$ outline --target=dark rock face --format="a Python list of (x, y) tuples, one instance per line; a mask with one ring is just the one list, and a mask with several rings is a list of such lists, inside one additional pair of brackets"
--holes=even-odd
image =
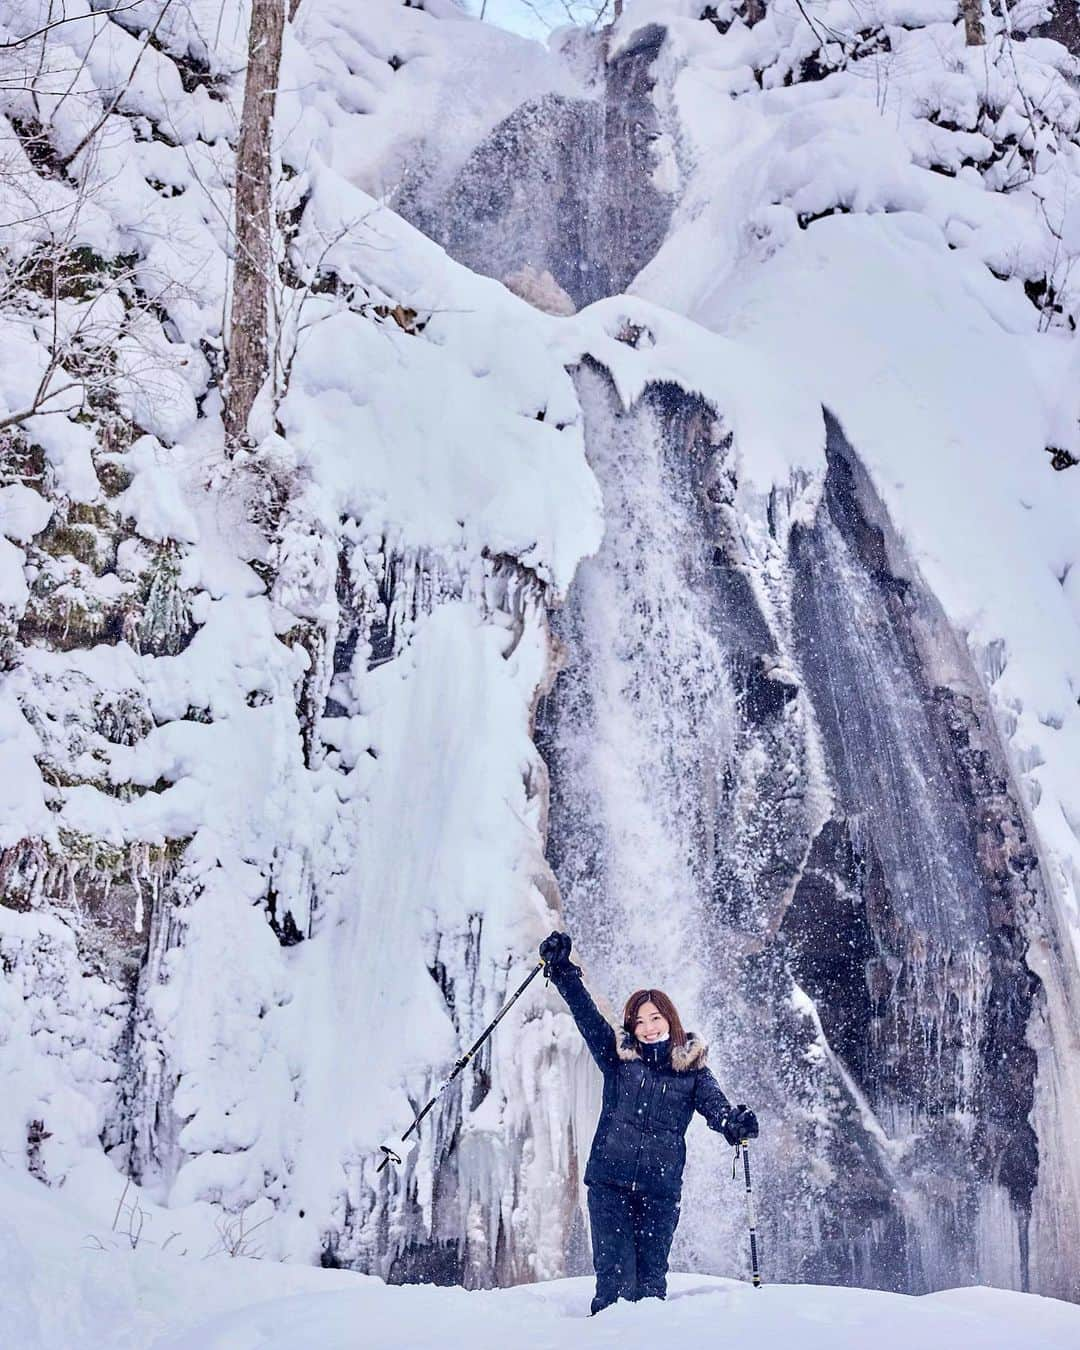
[[(861, 1277), (915, 1290), (978, 1278), (989, 1258), (978, 1233), (984, 1187), (1002, 1187), (1016, 1226), (1016, 1273), (1026, 1282), (1027, 1226), (1038, 1169), (1037, 1141), (1027, 1118), (1033, 1106), (1036, 1056), (1024, 1038), (1039, 987), (1024, 961), (1025, 931), (1040, 891), (1037, 862), (1004, 772), (987, 711), (974, 694), (933, 682), (932, 647), (948, 637), (929, 595), (891, 571), (882, 532), (867, 515), (881, 513), (838, 424), (830, 420), (825, 501), (814, 528), (793, 534), (794, 636), (803, 678), (822, 730), (835, 810), (816, 840), (780, 931), (795, 978), (813, 999), (830, 1043), (857, 1082), (889, 1137), (911, 1140), (897, 1166), (915, 1192), (933, 1187), (929, 1218), (916, 1228), (899, 1209), (879, 1228), (875, 1257)], [(850, 1222), (836, 1236), (853, 1248)]]
[[(934, 601), (903, 556), (852, 448), (830, 419), (827, 483), (813, 522), (782, 531), (775, 502), (766, 553), (748, 551), (736, 506), (731, 439), (706, 406), (672, 386), (654, 388), (624, 413), (603, 374), (588, 366), (578, 376), (591, 459), (605, 491), (608, 532), (600, 554), (583, 565), (565, 611), (555, 619), (569, 662), (540, 711), (537, 737), (551, 769), (550, 858), (561, 886), (568, 921), (601, 987), (620, 994), (644, 964), (654, 982), (710, 1011), (713, 1027), (725, 1029), (717, 1071), (759, 1107), (766, 1126), (759, 1151), (768, 1180), (766, 1248), (773, 1277), (833, 1281), (916, 1291), (974, 1281), (1025, 1284), (1031, 1199), (1040, 1166), (1031, 1114), (1037, 1061), (1025, 1035), (1042, 990), (1023, 957), (1041, 905), (1039, 869), (974, 672)], [(713, 1196), (691, 1175), (680, 1238), (686, 1250), (715, 1250), (716, 1239)]]
[(605, 67), (601, 94), (591, 101), (553, 95), (521, 105), (475, 149), (451, 185), (433, 203), (425, 193), (426, 168), (405, 185), (397, 209), (473, 270), (502, 280), (526, 265), (550, 273), (578, 306), (622, 291), (656, 251), (666, 232), (672, 202), (652, 184), (653, 142), (661, 130), (649, 95), (654, 85), (650, 71), (663, 39), (663, 30), (651, 25), (637, 34), (632, 46)]

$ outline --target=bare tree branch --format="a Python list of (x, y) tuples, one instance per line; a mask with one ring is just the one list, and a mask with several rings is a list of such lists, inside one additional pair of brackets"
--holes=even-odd
[[(35, 394), (35, 402), (23, 409), (0, 419), (0, 431), (23, 423), (32, 417), (72, 411), (68, 407), (60, 408), (44, 408), (44, 404), (66, 392), (83, 387), (81, 381), (73, 381), (47, 392), (42, 398)], [(55, 373), (54, 366), (51, 373)]]
[(68, 16), (50, 21), (32, 32), (11, 40), (0, 42), (0, 51), (16, 49), (46, 34), (63, 25), (101, 16), (105, 17), (135, 8), (141, 0), (131, 0), (131, 3), (106, 10), (100, 10), (87, 14)]

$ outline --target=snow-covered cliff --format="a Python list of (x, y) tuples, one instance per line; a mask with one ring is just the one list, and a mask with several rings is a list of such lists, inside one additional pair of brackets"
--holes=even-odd
[[(225, 456), (220, 421), (221, 327), (233, 241), (227, 205), (245, 26), (243, 5), (145, 3), (77, 18), (11, 50), (4, 91), (2, 399), (18, 415), (49, 373), (55, 401), (4, 427), (3, 859), (0, 1150), (43, 1180), (110, 1212), (130, 1175), (156, 1226), (245, 1214), (270, 1255), (480, 1286), (574, 1273), (587, 1265), (579, 1177), (599, 1094), (559, 1000), (536, 987), (427, 1121), (402, 1171), (376, 1174), (378, 1145), (399, 1132), (527, 970), (537, 939), (565, 917), (598, 995), (664, 986), (707, 1039), (724, 1085), (761, 1108), (767, 1260), (777, 1274), (918, 1290), (976, 1280), (1077, 1297), (1080, 1179), (1069, 1131), (1079, 1105), (1080, 635), (1076, 491), (1076, 353), (1080, 68), (1038, 6), (985, 16), (987, 45), (969, 49), (955, 3), (910, 4), (769, 6), (758, 23), (733, 6), (639, 0), (603, 35), (562, 34), (551, 52), (465, 18), (450, 4), (304, 0), (288, 33), (278, 112), (277, 404), (256, 450)], [(726, 1274), (741, 1269), (737, 1210), (715, 1205), (724, 1152), (697, 1126), (675, 1261)], [(41, 27), (47, 5), (4, 6), (13, 39)]]

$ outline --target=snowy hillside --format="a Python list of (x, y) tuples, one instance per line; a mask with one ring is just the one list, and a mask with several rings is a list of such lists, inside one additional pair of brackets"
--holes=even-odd
[[(293, 1316), (329, 1346), (359, 1320), (386, 1319), (388, 1336), (467, 1313), (558, 1339), (587, 1303), (580, 1281), (499, 1293), (399, 1292), (353, 1273), (483, 1288), (584, 1274), (589, 1243), (581, 1177), (600, 1085), (560, 999), (538, 981), (425, 1123), (401, 1170), (375, 1171), (380, 1157), (530, 968), (539, 938), (565, 924), (594, 993), (615, 1008), (639, 985), (664, 987), (706, 1041), (720, 1083), (761, 1115), (762, 1227), (769, 1279), (909, 1292), (988, 1284), (1080, 1299), (1080, 1044), (1080, 353), (1080, 61), (1069, 23), (1028, 1), (980, 18), (985, 42), (970, 46), (957, 0), (718, 4), (633, 0), (612, 30), (559, 33), (547, 49), (467, 18), (448, 0), (302, 0), (287, 28), (275, 117), (271, 369), (241, 446), (227, 445), (222, 420), (235, 231), (232, 200), (249, 8), (238, 0), (144, 0), (127, 7), (0, 3), (0, 434), (0, 1160), (69, 1205), (68, 1231), (122, 1232), (152, 1216), (115, 1306), (116, 1344), (279, 1342)], [(768, 1325), (776, 1340), (882, 1325), (934, 1343), (1066, 1344), (1072, 1309), (984, 1291), (922, 1299), (774, 1287), (761, 1296), (707, 1278), (743, 1274), (740, 1208), (714, 1204), (731, 1160), (698, 1122), (672, 1264), (694, 1271), (668, 1308), (616, 1309), (603, 1336)], [(255, 1229), (265, 1258), (242, 1298), (206, 1275), (206, 1329), (135, 1320), (142, 1278), (156, 1300), (192, 1278), (167, 1249)], [(98, 1312), (94, 1257), (62, 1251), (50, 1216), (47, 1259), (87, 1284), (64, 1335)], [(46, 1297), (25, 1296), (26, 1345), (51, 1344)], [(296, 1305), (229, 1311), (295, 1288)]]

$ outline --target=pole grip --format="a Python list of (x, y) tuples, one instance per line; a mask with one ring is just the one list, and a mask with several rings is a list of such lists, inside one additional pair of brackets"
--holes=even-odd
[(399, 1164), (403, 1161), (398, 1153), (386, 1145), (381, 1145), (380, 1148), (384, 1156), (382, 1161), (377, 1168), (375, 1172), (380, 1173), (392, 1160), (395, 1164)]

